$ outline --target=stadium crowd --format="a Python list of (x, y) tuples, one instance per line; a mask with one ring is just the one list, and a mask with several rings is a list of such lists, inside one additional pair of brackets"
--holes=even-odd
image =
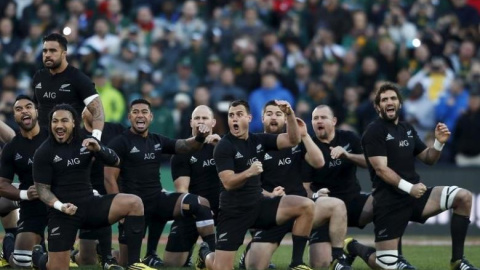
[(3, 119), (14, 128), (10, 104), (17, 94), (31, 94), (31, 80), (35, 70), (41, 66), (42, 36), (52, 32), (62, 32), (69, 41), (68, 61), (92, 78), (102, 99), (107, 121), (125, 123), (127, 102), (143, 96), (152, 103), (156, 117), (151, 130), (173, 137), (187, 138), (190, 133), (187, 123), (194, 107), (200, 104), (211, 105), (218, 117), (217, 133), (222, 134), (226, 132), (226, 103), (241, 97), (250, 101), (253, 115), (252, 132), (262, 131), (260, 116), (262, 105), (273, 97), (286, 100), (293, 104), (298, 115), (308, 122), (310, 113), (317, 104), (330, 104), (338, 116), (340, 126), (361, 133), (376, 115), (371, 105), (372, 92), (377, 82), (386, 80), (398, 83), (406, 100), (402, 117), (417, 128), (423, 140), (432, 141), (432, 127), (439, 121), (445, 122), (453, 133), (441, 161), (454, 163), (456, 155), (458, 164), (479, 164), (480, 145), (472, 143), (478, 139), (479, 118), (480, 64), (476, 47), (480, 40), (479, 23), (479, 6), (476, 1), (458, 0), (445, 1), (413, 0), (374, 1), (364, 0), (252, 0), (242, 1), (102, 0), (45, 0), (15, 1), (9, 0), (0, 2), (0, 74), (1, 82), (0, 109)]

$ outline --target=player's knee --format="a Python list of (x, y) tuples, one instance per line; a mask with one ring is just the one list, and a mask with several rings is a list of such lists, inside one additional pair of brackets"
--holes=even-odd
[(396, 250), (386, 250), (378, 251), (377, 249), (376, 256), (376, 264), (383, 269), (397, 269), (398, 257), (398, 251)]
[(452, 208), (465, 205), (466, 204), (471, 205), (472, 196), (470, 192), (457, 186), (447, 186), (442, 189), (440, 200), (440, 208), (443, 210), (451, 209)]
[(140, 197), (137, 197), (139, 196), (129, 194), (127, 198), (126, 199), (131, 211), (139, 212), (140, 211), (143, 215), (143, 210), (144, 208), (143, 203)]
[(32, 251), (26, 250), (14, 250), (13, 257), (13, 261), (16, 266), (23, 267), (31, 267), (32, 257)]
[(306, 198), (302, 198), (301, 203), (299, 203), (300, 210), (302, 211), (309, 212), (313, 214), (315, 206), (315, 202), (314, 202), (311, 200)]
[(182, 215), (188, 217), (195, 217), (197, 227), (202, 227), (210, 225), (213, 225), (213, 216), (210, 207), (199, 202), (201, 197), (191, 194), (186, 194), (182, 201)]
[(465, 189), (460, 189), (456, 195), (455, 197), (454, 204), (456, 207), (457, 205), (459, 206), (471, 208), (472, 202), (472, 193), (469, 191)]

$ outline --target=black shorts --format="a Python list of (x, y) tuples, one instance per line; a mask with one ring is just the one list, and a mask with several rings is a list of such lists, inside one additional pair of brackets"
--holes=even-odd
[(49, 209), (48, 218), (48, 247), (50, 252), (60, 252), (70, 250), (75, 241), (78, 229), (95, 229), (104, 227), (110, 225), (108, 221), (108, 217), (112, 201), (116, 194), (110, 194), (103, 196), (92, 196), (84, 199), (84, 200), (74, 203), (78, 208), (76, 214), (72, 216), (63, 213), (53, 208)]
[(291, 232), (292, 229), (295, 221), (293, 218), (292, 220), (290, 220), (284, 224), (275, 226), (269, 229), (265, 230), (256, 230), (252, 238), (252, 242), (274, 243), (280, 244), (280, 243), (284, 237), (287, 233)]
[(172, 223), (170, 233), (168, 237), (168, 241), (165, 250), (171, 252), (189, 252), (194, 244), (195, 244), (199, 236), (195, 221), (192, 217), (189, 217), (176, 220)]
[(180, 193), (172, 192), (174, 193), (166, 192), (159, 192), (151, 199), (143, 201), (144, 207), (145, 220), (145, 224), (150, 224), (152, 220), (157, 221), (166, 221), (173, 220), (174, 209), (179, 197), (185, 193)]
[[(421, 216), (433, 188), (428, 188), (424, 195), (421, 198), (417, 199), (410, 196), (401, 196), (392, 193), (393, 197), (399, 198), (396, 202), (391, 200), (387, 203), (382, 203), (382, 201), (376, 200), (376, 194), (374, 197), (373, 207), (374, 215), (373, 219), (375, 236), (375, 242), (379, 242), (398, 238), (402, 236), (409, 221), (413, 221), (419, 223), (424, 223), (429, 218)], [(389, 192), (387, 189), (381, 192)], [(385, 194), (381, 194), (382, 197), (385, 197)]]
[(248, 229), (252, 228), (259, 229), (268, 229), (276, 225), (276, 214), (281, 197), (276, 197), (272, 198), (266, 197), (262, 197), (257, 204), (252, 207), (239, 208), (225, 210), (220, 208), (216, 233), (216, 249), (227, 251), (236, 251), (243, 244), (243, 240)]
[(105, 235), (111, 235), (112, 233), (112, 231), (111, 226), (107, 226), (97, 229), (90, 230), (88, 229), (81, 229), (79, 233), (79, 239), (90, 240), (96, 240), (100, 239)]
[[(362, 229), (366, 226), (360, 226), (359, 223), (360, 216), (367, 200), (370, 195), (365, 193), (359, 193), (351, 198), (352, 199), (346, 202), (346, 206), (348, 222), (348, 227), (357, 227)], [(326, 242), (330, 242), (329, 231), (329, 223), (326, 223), (317, 228), (312, 229), (310, 237), (310, 245), (315, 243)]]
[(30, 201), (22, 201), (20, 204), (19, 219), (17, 223), (17, 232), (20, 233), (31, 232), (40, 235), (43, 239), (48, 220), (47, 217), (47, 207), (42, 201), (38, 200), (34, 200)]

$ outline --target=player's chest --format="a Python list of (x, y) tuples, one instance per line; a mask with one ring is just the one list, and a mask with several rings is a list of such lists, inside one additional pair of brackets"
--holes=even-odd
[(35, 94), (37, 100), (45, 102), (54, 102), (60, 100), (67, 103), (71, 100), (75, 100), (76, 96), (76, 90), (73, 83), (71, 81), (64, 79), (53, 79), (51, 80), (44, 80), (40, 81), (34, 86)]
[(274, 170), (284, 168), (288, 168), (300, 161), (302, 154), (303, 154), (301, 149), (297, 144), (297, 146), (290, 148), (277, 151), (272, 151), (266, 152), (263, 156), (263, 163), (265, 169)]
[(137, 164), (142, 163), (155, 162), (160, 161), (161, 156), (163, 147), (161, 143), (156, 141), (152, 141), (148, 141), (138, 142), (134, 142), (128, 145), (126, 153), (124, 158), (126, 162)]
[(92, 154), (87, 148), (82, 146), (68, 151), (61, 151), (55, 152), (55, 154), (51, 157), (51, 161), (55, 170), (63, 170), (80, 169), (84, 169), (89, 167), (92, 161)]
[(415, 147), (415, 143), (414, 134), (411, 129), (398, 129), (396, 130), (387, 130), (385, 137), (385, 143), (387, 150), (389, 154), (401, 156), (406, 155), (412, 153)]

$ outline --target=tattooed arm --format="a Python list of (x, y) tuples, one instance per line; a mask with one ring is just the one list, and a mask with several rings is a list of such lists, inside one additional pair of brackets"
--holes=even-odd
[(186, 139), (181, 139), (177, 140), (175, 147), (175, 151), (178, 155), (179, 154), (189, 153), (197, 151), (201, 149), (203, 145), (204, 144), (195, 140), (195, 136), (190, 138)]
[(91, 125), (93, 129), (97, 129), (98, 130), (103, 131), (104, 123), (105, 119), (103, 106), (102, 104), (99, 96), (96, 96), (87, 106), (88, 109), (92, 115), (92, 121)]
[(35, 186), (40, 199), (42, 201), (46, 204), (51, 207), (53, 207), (55, 202), (59, 200), (58, 199), (51, 191), (51, 186), (49, 185), (44, 184), (36, 182), (35, 181)]

